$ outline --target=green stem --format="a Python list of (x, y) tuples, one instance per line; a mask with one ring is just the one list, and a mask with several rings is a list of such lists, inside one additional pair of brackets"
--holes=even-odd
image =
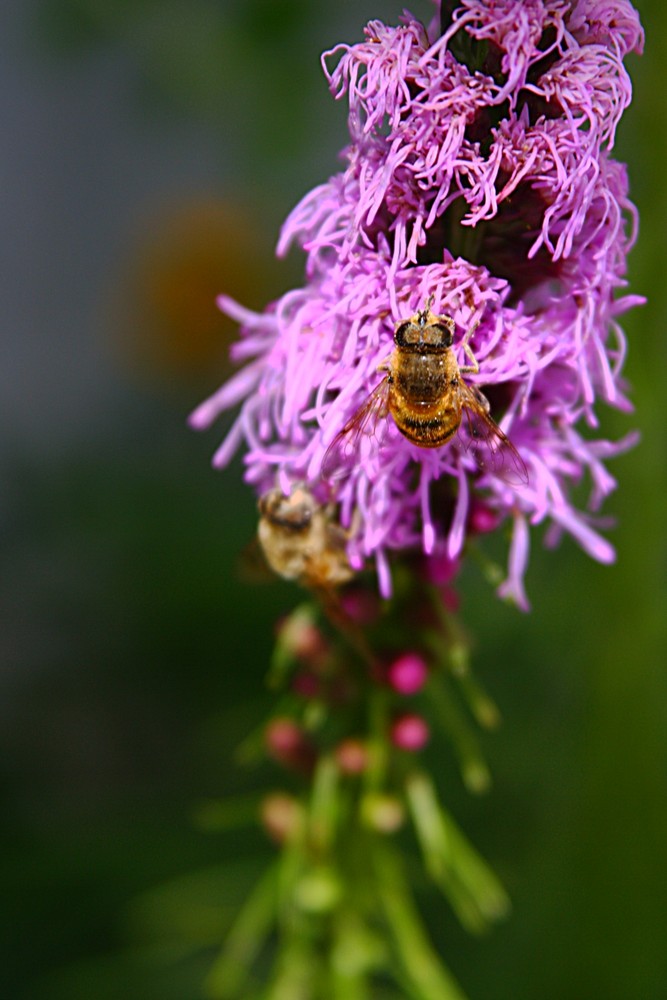
[(454, 979), (441, 961), (428, 939), (408, 887), (398, 854), (382, 844), (373, 851), (379, 901), (395, 944), (399, 963), (410, 986), (413, 1000), (466, 1000)]
[(429, 634), (428, 639), (435, 653), (448, 667), (448, 671), (456, 680), (472, 714), (480, 726), (490, 729), (499, 725), (501, 718), (499, 710), (494, 702), (473, 674), (470, 666), (469, 643), (464, 632), (453, 617), (448, 614), (435, 590), (431, 594), (433, 607), (438, 618), (442, 634), (434, 632)]
[(328, 855), (334, 841), (339, 807), (339, 770), (332, 756), (326, 755), (320, 758), (314, 775), (309, 814), (309, 829), (311, 845), (319, 857)]
[(387, 728), (389, 711), (387, 693), (378, 686), (376, 690), (372, 691), (369, 696), (370, 703), (369, 712), (369, 762), (364, 774), (364, 791), (369, 792), (376, 792), (383, 789), (385, 783), (388, 761)]
[(442, 724), (453, 744), (459, 761), (462, 778), (468, 790), (474, 793), (481, 793), (487, 791), (491, 783), (490, 773), (477, 738), (448, 691), (441, 676), (436, 676), (431, 681), (429, 688), (429, 699), (440, 718)]

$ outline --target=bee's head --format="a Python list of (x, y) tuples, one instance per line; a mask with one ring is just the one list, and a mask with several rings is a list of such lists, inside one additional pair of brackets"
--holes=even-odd
[(285, 496), (279, 488), (273, 489), (259, 498), (258, 506), (261, 518), (275, 527), (294, 533), (305, 532), (311, 525), (315, 508), (315, 503), (311, 495), (304, 489), (297, 487), (289, 497)]
[(452, 345), (455, 326), (453, 319), (448, 316), (437, 316), (430, 311), (430, 300), (425, 309), (418, 312), (408, 320), (404, 320), (398, 323), (395, 329), (394, 340), (397, 347), (420, 353), (438, 353), (448, 349)]

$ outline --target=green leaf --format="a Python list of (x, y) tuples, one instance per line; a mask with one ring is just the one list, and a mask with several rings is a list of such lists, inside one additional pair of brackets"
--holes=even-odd
[[(384, 966), (387, 960), (387, 948), (385, 940), (363, 920), (357, 909), (350, 907), (338, 911), (333, 924), (334, 939), (330, 957), (334, 996), (340, 996), (342, 1000), (358, 996), (367, 997), (366, 987), (361, 985), (365, 982), (369, 973)], [(357, 990), (357, 993), (344, 991), (348, 986)]]
[(315, 772), (308, 819), (311, 839), (319, 854), (327, 854), (333, 842), (340, 814), (340, 810), (338, 798), (339, 788), (339, 770), (333, 757), (324, 754), (320, 759)]
[(384, 845), (378, 845), (372, 853), (377, 877), (377, 889), (379, 900), (396, 948), (397, 958), (413, 1000), (467, 1000), (458, 985), (435, 951), (429, 940), (408, 888), (399, 855)]
[(470, 792), (479, 793), (487, 791), (491, 783), (491, 777), (478, 740), (468, 722), (451, 696), (443, 677), (435, 675), (431, 680), (429, 687), (429, 700), (436, 712), (447, 735), (453, 744), (459, 761), (463, 781)]
[(407, 777), (406, 790), (409, 806), (427, 870), (433, 880), (447, 896), (462, 925), (474, 932), (482, 932), (489, 923), (505, 916), (510, 907), (509, 899), (497, 877), (468, 841), (438, 800), (437, 793), (431, 780), (424, 772), (414, 771)]

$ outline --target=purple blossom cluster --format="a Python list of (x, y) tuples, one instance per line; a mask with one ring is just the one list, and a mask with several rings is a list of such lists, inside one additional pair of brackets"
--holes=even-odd
[[(617, 318), (642, 299), (624, 292), (626, 259), (636, 235), (636, 212), (628, 197), (627, 170), (610, 156), (618, 121), (632, 94), (623, 56), (642, 49), (643, 35), (637, 13), (627, 0), (446, 0), (428, 28), (407, 13), (396, 28), (370, 21), (361, 44), (335, 46), (321, 60), (334, 97), (348, 100), (350, 140), (343, 170), (309, 193), (286, 219), (279, 241), (279, 255), (295, 243), (306, 252), (305, 281), (257, 315), (223, 295), (219, 307), (241, 324), (241, 336), (231, 353), (244, 367), (191, 415), (192, 426), (204, 429), (223, 411), (240, 403), (240, 413), (213, 460), (220, 468), (245, 441), (246, 478), (259, 493), (304, 482), (320, 500), (339, 504), (341, 524), (350, 527), (349, 559), (356, 568), (375, 558), (382, 594), (390, 593), (390, 551), (420, 549), (428, 556), (456, 561), (474, 527), (476, 505), (492, 511), (498, 523), (513, 521), (508, 576), (500, 592), (527, 608), (523, 582), (529, 547), (529, 526), (547, 522), (548, 544), (567, 531), (593, 558), (610, 563), (615, 552), (600, 532), (599, 506), (616, 484), (603, 463), (632, 444), (632, 435), (617, 443), (595, 438), (597, 402), (630, 410), (622, 378), (626, 344)], [(528, 470), (528, 482), (514, 482), (477, 463), (459, 436), (440, 448), (421, 448), (404, 438), (388, 416), (380, 432), (363, 434), (343, 476), (326, 479), (321, 464), (332, 442), (382, 378), (377, 369), (392, 351), (394, 325), (418, 312), (431, 297), (433, 313), (454, 318), (457, 358), (466, 363), (459, 342), (477, 321), (470, 344), (480, 368), (465, 380), (484, 387), (494, 419), (513, 442)], [(571, 494), (583, 479), (590, 489), (584, 510), (576, 509)]]

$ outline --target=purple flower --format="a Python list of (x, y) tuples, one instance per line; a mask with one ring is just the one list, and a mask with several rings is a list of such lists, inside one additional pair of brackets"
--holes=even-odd
[[(224, 410), (241, 403), (239, 415), (213, 460), (219, 468), (244, 441), (247, 480), (260, 494), (278, 484), (285, 492), (304, 481), (319, 499), (339, 503), (341, 523), (352, 527), (348, 553), (355, 568), (375, 558), (382, 594), (391, 592), (389, 551), (417, 548), (455, 561), (466, 543), (472, 499), (483, 495), (486, 509), (514, 523), (508, 576), (500, 592), (527, 608), (523, 579), (529, 548), (529, 525), (549, 522), (547, 540), (554, 543), (564, 530), (598, 561), (613, 561), (613, 547), (596, 531), (596, 512), (615, 484), (603, 462), (634, 444), (633, 434), (616, 443), (595, 439), (597, 402), (630, 410), (621, 374), (626, 346), (617, 318), (642, 299), (624, 293), (627, 254), (636, 237), (636, 211), (629, 200), (625, 167), (611, 158), (616, 126), (632, 94), (622, 59), (629, 50), (642, 51), (643, 35), (636, 12), (627, 0), (462, 0), (456, 7), (449, 3), (427, 28), (407, 14), (398, 28), (370, 21), (364, 43), (338, 46), (322, 57), (333, 96), (348, 100), (350, 138), (345, 169), (308, 194), (285, 221), (277, 250), (283, 255), (293, 243), (306, 250), (306, 280), (257, 315), (222, 295), (219, 307), (241, 324), (241, 337), (231, 351), (244, 368), (191, 415), (192, 426), (204, 429)], [(528, 470), (528, 483), (513, 482), (478, 464), (460, 436), (438, 449), (420, 448), (403, 437), (389, 416), (377, 433), (362, 434), (344, 476), (329, 481), (322, 474), (322, 461), (331, 443), (383, 377), (376, 370), (392, 351), (394, 325), (422, 309), (431, 296), (433, 313), (454, 318), (458, 362), (465, 363), (459, 344), (469, 327), (480, 321), (470, 341), (480, 369), (465, 381), (483, 386), (494, 418), (516, 446)], [(586, 511), (576, 510), (570, 495), (583, 478), (591, 488)]]

